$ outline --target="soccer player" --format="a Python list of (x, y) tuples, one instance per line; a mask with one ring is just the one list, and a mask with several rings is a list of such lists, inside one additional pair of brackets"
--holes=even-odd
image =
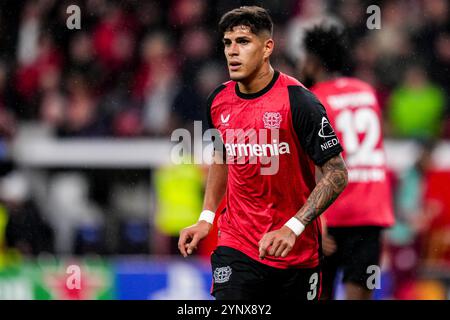
[[(254, 6), (237, 8), (223, 15), (219, 23), (219, 31), (223, 37), (224, 51), (231, 80), (221, 85), (213, 91), (208, 100), (208, 116), (210, 126), (218, 130), (224, 146), (215, 150), (216, 163), (211, 165), (205, 193), (204, 208), (197, 223), (180, 231), (179, 249), (184, 258), (192, 253), (199, 243), (210, 231), (218, 204), (226, 192), (226, 206), (218, 221), (218, 246), (211, 256), (213, 279), (212, 294), (217, 299), (279, 299), (316, 300), (320, 297), (321, 279), (319, 262), (321, 241), (321, 223), (318, 217), (336, 198), (345, 188), (347, 181), (347, 171), (341, 155), (342, 148), (328, 123), (325, 110), (318, 100), (297, 80), (273, 69), (269, 60), (274, 47), (272, 20), (265, 9)], [(315, 164), (322, 170), (322, 179), (315, 184)]]
[(343, 156), (347, 164), (349, 181), (347, 188), (341, 195), (326, 211), (323, 220), (328, 226), (324, 228), (323, 245), (325, 257), (323, 267), (323, 286), (322, 299), (333, 298), (333, 286), (338, 268), (342, 269), (346, 299), (370, 299), (373, 292), (367, 282), (379, 265), (381, 245), (380, 236), (383, 228), (391, 226), (394, 222), (390, 188), (387, 178), (385, 155), (380, 121), (381, 115), (374, 89), (368, 84), (358, 79), (341, 76), (346, 67), (345, 60), (349, 55), (343, 30), (335, 25), (326, 26), (322, 24), (309, 30), (304, 35), (305, 61), (302, 68), (302, 81), (314, 84), (311, 90), (325, 106), (331, 124), (344, 148)]

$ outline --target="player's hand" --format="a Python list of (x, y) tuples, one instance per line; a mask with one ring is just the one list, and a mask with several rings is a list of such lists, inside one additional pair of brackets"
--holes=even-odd
[(191, 254), (197, 249), (197, 246), (200, 240), (207, 236), (212, 226), (211, 224), (205, 221), (201, 220), (195, 224), (182, 230), (179, 237), (178, 248), (183, 256), (186, 257)]
[(323, 234), (322, 237), (322, 247), (323, 253), (325, 256), (329, 256), (336, 252), (337, 248), (336, 242), (335, 241), (333, 237), (327, 234)]
[(286, 257), (293, 247), (297, 238), (293, 231), (289, 227), (284, 226), (279, 229), (265, 234), (259, 242), (259, 255), (260, 259), (264, 259), (265, 256), (268, 255), (276, 257)]

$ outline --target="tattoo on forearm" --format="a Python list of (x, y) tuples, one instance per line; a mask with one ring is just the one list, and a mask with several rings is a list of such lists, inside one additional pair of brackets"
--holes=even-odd
[(295, 216), (305, 225), (309, 224), (311, 222), (328, 208), (345, 188), (348, 180), (346, 167), (344, 162), (340, 156), (336, 156), (327, 161), (322, 168), (323, 176), (311, 193), (305, 204)]

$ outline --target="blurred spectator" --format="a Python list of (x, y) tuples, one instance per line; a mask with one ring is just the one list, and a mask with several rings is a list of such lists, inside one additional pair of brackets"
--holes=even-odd
[(65, 111), (65, 121), (63, 127), (60, 128), (59, 132), (59, 136), (64, 137), (84, 137), (101, 136), (106, 134), (108, 129), (107, 125), (99, 115), (97, 111), (97, 101), (91, 92), (91, 88), (82, 74), (73, 74), (68, 78), (67, 89), (68, 93), (67, 102), (67, 107)]
[(347, 1), (334, 1), (338, 3), (337, 4), (333, 11), (337, 13), (342, 20), (347, 29), (349, 41), (352, 45), (360, 38), (367, 34), (368, 28), (367, 30), (366, 21), (367, 17), (365, 13), (366, 13), (367, 4), (363, 1), (357, 0), (349, 0)]
[(450, 31), (446, 31), (448, 32), (441, 33), (437, 38), (435, 42), (436, 55), (436, 59), (431, 71), (433, 76), (436, 81), (444, 91), (446, 96), (446, 118), (444, 126), (444, 132), (443, 134), (445, 138), (450, 138), (450, 103), (449, 99), (450, 95), (450, 79), (449, 75), (450, 71)]
[(163, 11), (161, 8), (161, 2), (154, 0), (152, 1), (141, 1), (136, 4), (136, 10), (137, 20), (142, 27), (143, 27), (145, 31), (149, 31), (153, 28), (160, 26), (165, 17)]
[(134, 48), (136, 25), (133, 18), (123, 11), (118, 4), (113, 3), (108, 6), (105, 13), (95, 28), (93, 35), (94, 46), (97, 57), (107, 73), (112, 72), (119, 71), (129, 63), (132, 57)]
[(436, 54), (433, 66), (432, 67), (432, 74), (440, 86), (445, 89), (448, 95), (450, 88), (450, 80), (448, 75), (450, 71), (450, 30), (439, 34), (436, 39), (434, 43), (434, 47)]
[[(114, 239), (117, 243), (118, 252), (124, 254), (148, 254), (150, 251), (150, 221), (149, 216), (150, 210), (149, 191), (149, 187), (148, 183), (142, 181), (134, 182), (131, 176), (125, 181), (113, 183), (111, 193), (115, 196), (111, 198), (109, 206), (109, 214), (108, 219), (111, 225), (110, 229), (115, 231)], [(108, 238), (108, 242), (112, 242), (113, 234)]]
[(409, 66), (405, 72), (403, 81), (392, 93), (389, 103), (389, 118), (392, 134), (398, 137), (409, 138), (426, 139), (437, 138), (441, 134), (445, 103), (445, 96), (441, 89), (431, 82), (422, 66), (416, 64)]
[[(108, 135), (127, 137), (168, 135), (175, 127), (188, 126), (192, 119), (199, 119), (198, 102), (203, 96), (196, 84), (199, 72), (224, 57), (216, 30), (218, 19), (225, 10), (252, 2), (224, 1), (179, 0), (166, 3), (152, 0), (143, 2), (94, 0), (62, 1), (26, 1), (19, 5), (2, 4), (3, 12), (20, 11), (20, 18), (15, 21), (18, 32), (16, 54), (13, 58), (12, 79), (5, 80), (12, 85), (8, 104), (19, 118), (60, 124), (58, 113), (69, 119), (60, 128), (64, 135)], [(349, 59), (355, 63), (349, 71), (376, 86), (383, 107), (392, 89), (402, 87), (400, 78), (408, 61), (423, 61), (432, 83), (446, 90), (450, 85), (448, 80), (449, 4), (446, 0), (426, 1), (384, 1), (380, 3), (382, 15), (382, 28), (378, 30), (367, 30), (367, 2), (362, 0), (338, 1), (334, 0), (304, 1), (287, 0), (279, 3), (261, 1), (262, 5), (270, 9), (276, 24), (274, 62), (278, 70), (292, 72), (297, 59), (301, 59), (301, 35), (303, 26), (325, 19), (341, 20), (350, 36), (353, 56)], [(88, 102), (77, 108), (70, 107), (74, 99), (71, 92), (66, 96), (61, 85), (72, 81), (74, 74), (79, 75), (89, 88), (89, 100), (98, 106), (87, 108)], [(65, 25), (68, 16), (66, 9), (69, 4), (78, 4), (83, 12), (81, 30), (68, 30)], [(97, 127), (88, 130), (72, 128), (72, 122), (87, 122), (80, 127)], [(450, 122), (448, 115), (443, 121), (448, 123), (443, 132), (450, 136)], [(99, 118), (88, 125), (88, 117)], [(89, 130), (89, 134), (76, 133)], [(0, 104), (3, 97), (0, 91)]]
[(50, 184), (48, 198), (48, 212), (54, 224), (56, 245), (56, 252), (60, 254), (78, 253), (104, 253), (104, 240), (101, 233), (103, 229), (103, 217), (101, 209), (93, 202), (88, 197), (88, 187), (86, 179), (83, 175), (76, 173), (61, 173), (52, 178)]
[(68, 60), (66, 66), (68, 70), (68, 74), (73, 73), (81, 73), (86, 76), (89, 83), (93, 85), (95, 89), (103, 79), (102, 70), (98, 64), (95, 60), (94, 51), (92, 40), (89, 34), (84, 32), (76, 34), (72, 39), (69, 45), (69, 49)]
[(22, 16), (19, 28), (19, 33), (17, 49), (17, 61), (20, 66), (26, 66), (31, 64), (37, 59), (38, 53), (38, 40), (40, 32), (41, 14), (39, 5), (37, 1), (27, 1), (23, 9)]
[(388, 237), (390, 245), (390, 251), (395, 291), (393, 296), (397, 299), (417, 299), (414, 296), (414, 286), (419, 275), (419, 266), (424, 265), (425, 245), (424, 241), (429, 230), (431, 222), (439, 214), (439, 209), (433, 201), (429, 201), (426, 197), (427, 185), (427, 175), (432, 167), (432, 156), (433, 146), (430, 144), (424, 144), (416, 163), (399, 177), (400, 181), (396, 193), (396, 223), (394, 227), (388, 231)]
[(198, 24), (200, 24), (204, 16), (206, 9), (206, 2), (201, 0), (176, 0), (171, 8), (169, 15), (171, 24), (177, 26), (181, 26), (186, 27)]
[(450, 26), (449, 15), (449, 4), (447, 0), (440, 0), (430, 1), (422, 0), (421, 3), (423, 7), (423, 13), (419, 20), (422, 22), (422, 26), (414, 36), (416, 44), (416, 50), (422, 54), (426, 59), (426, 60), (431, 62), (434, 60), (435, 52), (434, 43), (438, 34), (446, 29)]
[(413, 14), (407, 8), (407, 6), (405, 2), (393, 0), (395, 1), (386, 1), (381, 10), (383, 14), (382, 25), (381, 29), (369, 34), (372, 35), (370, 42), (373, 42), (374, 46), (380, 55), (387, 57), (404, 56), (411, 52), (411, 48), (408, 39), (408, 26), (405, 22), (407, 16)]
[(5, 63), (0, 61), (0, 139), (4, 139), (8, 140), (12, 138), (16, 131), (16, 120), (14, 115), (11, 111), (11, 100), (10, 89), (8, 86), (8, 72)]
[[(175, 97), (172, 107), (180, 126), (192, 129), (193, 121), (199, 120), (203, 121), (203, 124), (206, 124), (206, 115), (205, 102), (208, 96), (215, 88), (216, 84), (224, 81), (225, 77), (222, 66), (215, 63), (207, 63), (198, 72), (195, 78), (191, 78), (191, 84), (186, 84), (180, 89)], [(204, 127), (205, 131), (208, 128)]]
[(40, 213), (37, 207), (30, 197), (30, 191), (28, 182), (23, 174), (19, 172), (13, 172), (2, 179), (0, 186), (0, 198), (6, 209), (8, 217), (5, 233), (6, 237), (6, 245), (11, 248), (15, 248), (25, 255), (37, 255), (42, 252), (53, 252), (54, 241), (53, 236), (53, 231), (43, 218)]
[(322, 0), (316, 1), (297, 1), (298, 14), (288, 21), (286, 31), (286, 53), (291, 60), (296, 61), (303, 58), (302, 55), (304, 51), (302, 47), (304, 30), (311, 25), (320, 21), (326, 16), (326, 1)]
[(24, 104), (18, 111), (22, 119), (23, 118), (36, 118), (39, 113), (35, 104), (35, 100), (39, 90), (44, 89), (48, 86), (55, 86), (58, 81), (63, 59), (60, 52), (53, 42), (49, 34), (43, 34), (40, 38), (36, 57), (27, 63), (20, 66), (17, 71), (16, 76), (16, 88)]
[[(202, 195), (205, 179), (202, 168), (194, 164), (182, 164), (169, 166), (158, 169), (155, 173), (154, 183), (156, 195), (157, 206), (155, 216), (155, 224), (157, 232), (154, 242), (159, 244), (154, 247), (154, 253), (159, 254), (174, 254), (178, 253), (178, 240), (179, 232), (185, 227), (194, 224), (198, 218), (198, 214), (201, 210), (202, 202)], [(169, 241), (166, 245), (163, 245), (165, 241), (161, 236), (165, 235)], [(190, 159), (186, 154), (186, 159)]]
[(7, 243), (6, 236), (6, 230), (8, 219), (8, 214), (6, 209), (4, 205), (0, 204), (0, 270), (6, 265), (7, 259), (7, 248), (6, 241)]
[(183, 51), (182, 60), (183, 66), (181, 71), (183, 83), (188, 85), (195, 77), (200, 68), (206, 63), (207, 63), (211, 56), (213, 51), (213, 43), (211, 35), (207, 30), (200, 28), (193, 28), (184, 32), (180, 42), (182, 53)]
[[(356, 41), (354, 49), (354, 74), (359, 78), (367, 82), (376, 87), (379, 87), (377, 81), (375, 71), (376, 65), (378, 58), (378, 54), (375, 45), (369, 36), (364, 36), (366, 37), (362, 37)], [(381, 107), (384, 105), (380, 102)]]
[(141, 63), (134, 82), (133, 96), (136, 101), (142, 102), (143, 108), (142, 113), (142, 123), (146, 133), (156, 135), (162, 134), (166, 135), (173, 130), (172, 119), (170, 115), (170, 109), (173, 98), (176, 91), (176, 70), (172, 51), (173, 49), (166, 34), (158, 32), (149, 35), (145, 38), (142, 46), (141, 57)]
[(371, 53), (376, 56), (376, 64), (372, 66), (376, 74), (376, 80), (378, 85), (382, 84), (382, 89), (391, 88), (397, 85), (401, 80), (401, 76), (404, 72), (406, 63), (411, 60), (416, 61), (420, 61), (420, 57), (414, 55), (409, 33), (412, 29), (408, 17), (414, 16), (415, 12), (408, 9), (405, 1), (386, 1), (381, 9), (382, 14), (382, 22), (381, 29), (367, 33), (368, 40), (371, 44), (371, 49), (375, 52)]
[(51, 128), (52, 130), (56, 130), (64, 125), (66, 108), (66, 100), (62, 93), (55, 91), (51, 91), (49, 92), (45, 92), (43, 95), (40, 108), (40, 117), (42, 124)]

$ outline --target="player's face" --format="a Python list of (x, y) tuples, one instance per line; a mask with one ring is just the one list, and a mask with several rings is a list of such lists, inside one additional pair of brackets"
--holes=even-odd
[(225, 32), (223, 37), (224, 51), (227, 61), (230, 78), (235, 81), (242, 81), (255, 74), (269, 57), (272, 51), (273, 44), (273, 40), (263, 35), (255, 35), (248, 26), (236, 26), (230, 31)]

